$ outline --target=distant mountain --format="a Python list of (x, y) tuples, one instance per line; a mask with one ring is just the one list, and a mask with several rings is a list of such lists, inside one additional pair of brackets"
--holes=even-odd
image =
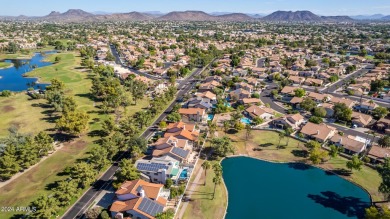
[(384, 17), (382, 17), (381, 20), (388, 21), (390, 21), (390, 15)]
[(382, 14), (375, 14), (373, 15), (365, 15), (349, 16), (352, 18), (358, 20), (377, 20), (382, 18), (386, 16)]
[(268, 21), (281, 22), (318, 22), (323, 21), (321, 17), (309, 11), (298, 11), (294, 12), (290, 11), (276, 11), (269, 15), (262, 18), (262, 20)]
[(183, 11), (185, 12), (173, 11), (175, 12), (171, 12), (156, 19), (159, 19), (157, 20), (176, 21), (209, 21), (216, 20), (216, 17), (208, 14), (202, 11)]
[(298, 11), (294, 12), (290, 11), (278, 11), (262, 18), (260, 19), (265, 21), (280, 22), (352, 22), (355, 21), (351, 18), (347, 16), (319, 16), (309, 11)]
[(326, 22), (354, 22), (355, 20), (348, 16), (321, 16), (322, 20)]
[(101, 21), (139, 21), (150, 20), (154, 18), (152, 15), (149, 15), (138, 12), (132, 12), (128, 13), (119, 13), (107, 15), (102, 15), (96, 16), (95, 15), (94, 20)]
[(257, 13), (259, 14), (246, 14), (249, 15), (250, 17), (257, 18), (262, 18), (266, 16), (268, 14)]
[(217, 19), (221, 21), (240, 21), (238, 22), (246, 21), (255, 20), (255, 18), (249, 16), (249, 15), (241, 13), (233, 13), (231, 14), (226, 14), (217, 16)]
[(93, 18), (95, 15), (91, 13), (86, 12), (80, 9), (69, 9), (69, 10), (63, 13), (61, 13), (53, 11), (50, 14), (43, 17), (37, 18), (39, 20), (51, 21), (60, 22), (74, 22), (87, 21), (93, 19)]

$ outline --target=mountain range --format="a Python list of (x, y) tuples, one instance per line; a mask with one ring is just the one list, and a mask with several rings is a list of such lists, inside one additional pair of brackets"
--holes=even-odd
[(235, 21), (239, 22), (246, 21), (259, 21), (282, 22), (352, 22), (360, 20), (390, 20), (390, 16), (378, 15), (380, 14), (369, 16), (357, 16), (353, 18), (346, 16), (320, 16), (308, 11), (276, 11), (266, 16), (263, 14), (248, 14), (242, 13), (220, 12), (207, 13), (202, 11), (174, 11), (166, 14), (159, 12), (143, 12), (115, 13), (99, 12), (101, 13), (91, 13), (78, 9), (70, 9), (63, 13), (54, 11), (47, 15), (42, 17), (14, 16), (0, 16), (0, 20), (30, 20), (54, 22), (90, 22), (113, 21), (144, 21), (151, 20), (174, 21), (228, 21), (230, 22)]

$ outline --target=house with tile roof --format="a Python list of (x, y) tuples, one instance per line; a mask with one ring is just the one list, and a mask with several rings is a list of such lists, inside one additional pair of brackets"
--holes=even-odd
[(150, 219), (154, 219), (157, 214), (163, 212), (170, 194), (169, 190), (165, 189), (163, 184), (150, 183), (140, 179), (136, 180), (124, 182), (115, 192), (115, 198), (110, 208), (111, 216), (113, 218), (120, 217), (124, 214), (128, 214), (131, 218)]
[(334, 136), (329, 139), (330, 143), (340, 147), (343, 147), (345, 152), (349, 154), (359, 154), (363, 152), (366, 148), (366, 146), (365, 142), (358, 141), (355, 136), (342, 136), (338, 134), (335, 134)]
[(207, 117), (206, 110), (201, 108), (180, 108), (178, 112), (182, 117), (185, 117), (188, 121), (203, 122), (207, 120)]
[(353, 111), (351, 116), (352, 120), (352, 124), (357, 126), (358, 127), (365, 127), (373, 120), (372, 116), (371, 116), (367, 114), (357, 112)]
[(265, 120), (269, 120), (273, 118), (274, 116), (274, 110), (270, 108), (265, 107), (261, 107), (254, 105), (253, 105), (245, 109), (245, 114), (246, 114), (251, 118), (253, 119), (257, 117), (261, 118)]
[(307, 138), (314, 139), (320, 142), (324, 142), (333, 136), (336, 132), (336, 128), (326, 125), (325, 123), (317, 124), (309, 122), (304, 126), (303, 126), (300, 132), (306, 136)]
[(303, 124), (305, 122), (305, 118), (300, 114), (298, 112), (297, 114), (287, 115), (284, 116), (273, 120), (272, 123), (272, 125), (278, 128), (284, 129), (289, 128), (291, 128), (295, 130), (298, 130), (302, 123)]

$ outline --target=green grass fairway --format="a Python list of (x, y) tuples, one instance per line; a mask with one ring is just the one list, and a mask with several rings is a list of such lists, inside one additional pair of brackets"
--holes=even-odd
[[(92, 141), (98, 137), (89, 137), (86, 132), (80, 139), (76, 139), (78, 145), (67, 146), (59, 151), (51, 157), (44, 161), (27, 173), (22, 175), (12, 183), (0, 189), (0, 206), (27, 206), (29, 203), (37, 198), (39, 194), (49, 194), (50, 192), (45, 187), (62, 178), (58, 173), (62, 172), (65, 167), (74, 164), (77, 159), (83, 158), (93, 145)], [(99, 114), (94, 102), (90, 97), (91, 80), (90, 77), (92, 73), (86, 70), (79, 68), (81, 59), (77, 53), (69, 52), (49, 55), (46, 60), (53, 62), (56, 56), (61, 56), (61, 61), (52, 65), (36, 69), (27, 75), (31, 77), (38, 77), (40, 82), (50, 82), (51, 79), (56, 78), (64, 82), (66, 87), (66, 94), (74, 96), (79, 108), (84, 111), (89, 113), (90, 117), (89, 129), (87, 132), (93, 131), (101, 128), (101, 120), (107, 116)], [(7, 129), (12, 125), (17, 125), (22, 133), (36, 133), (40, 131), (50, 129), (56, 125), (52, 122), (49, 122), (49, 117), (46, 111), (51, 109), (41, 107), (40, 104), (45, 104), (47, 100), (29, 100), (29, 97), (23, 93), (19, 93), (7, 98), (0, 97), (0, 137), (7, 136)], [(149, 106), (149, 101), (145, 99), (141, 101), (138, 101), (137, 105), (132, 105), (126, 108), (126, 114), (131, 115), (143, 108)], [(12, 214), (4, 214), (0, 212), (0, 218), (9, 218)], [(65, 211), (61, 208), (60, 213)]]
[[(38, 196), (43, 194), (50, 195), (52, 192), (47, 189), (47, 186), (58, 180), (66, 179), (67, 176), (59, 176), (58, 173), (62, 172), (65, 167), (73, 164), (76, 159), (82, 158), (88, 149), (87, 147), (87, 143), (81, 140), (79, 140), (74, 143), (68, 144), (50, 157), (26, 173), (22, 175), (12, 183), (0, 188), (0, 206), (11, 206), (15, 207), (20, 206), (29, 206), (30, 202), (35, 200)], [(0, 212), (0, 218), (9, 218), (13, 215), (22, 212), (10, 212), (8, 213)]]
[[(204, 186), (205, 179), (204, 172), (203, 172), (201, 177), (191, 196), (191, 200), (187, 206), (186, 210), (182, 218), (223, 218), (227, 204), (227, 194), (223, 183), (217, 186), (216, 189), (215, 197), (213, 200), (212, 197), (213, 197), (214, 185), (212, 181), (214, 174), (213, 169), (207, 170), (206, 185)], [(191, 179), (191, 183), (196, 176), (197, 171), (195, 171)], [(199, 167), (203, 161), (198, 162)], [(192, 186), (190, 182), (189, 187)], [(215, 163), (220, 161), (214, 161)]]

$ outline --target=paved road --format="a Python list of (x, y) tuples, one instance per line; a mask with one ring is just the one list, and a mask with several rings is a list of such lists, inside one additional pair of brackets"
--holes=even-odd
[(332, 93), (336, 91), (339, 88), (344, 85), (344, 83), (348, 81), (352, 78), (357, 78), (365, 74), (370, 70), (363, 68), (361, 69), (356, 71), (348, 75), (344, 78), (340, 80), (332, 85), (324, 89), (324, 91), (329, 92), (327, 93)]
[[(111, 184), (113, 176), (118, 169), (118, 164), (116, 161), (95, 183), (63, 216), (64, 219), (77, 218), (81, 218), (85, 212), (92, 203), (92, 202), (99, 194), (102, 190), (107, 188)], [(169, 114), (173, 107), (179, 99), (183, 98), (183, 96), (191, 90), (195, 85), (195, 81), (194, 77), (200, 74), (204, 69), (198, 69), (193, 72), (190, 76), (183, 80), (181, 82), (178, 87), (179, 91), (177, 94), (176, 101), (169, 105), (168, 107), (146, 131), (142, 133), (141, 137), (145, 138), (150, 136), (154, 131), (152, 127), (154, 127), (158, 124)]]
[[(135, 72), (137, 74), (151, 79), (158, 80), (162, 79), (163, 78), (159, 77), (149, 74), (139, 71), (138, 70), (129, 68), (128, 66), (124, 64), (120, 58), (120, 57), (117, 50), (116, 50), (115, 46), (111, 44), (110, 47), (112, 53), (115, 58), (115, 63), (121, 65), (123, 66), (121, 67), (127, 68), (133, 72)], [(171, 63), (166, 63), (166, 66), (170, 66), (173, 64)]]

